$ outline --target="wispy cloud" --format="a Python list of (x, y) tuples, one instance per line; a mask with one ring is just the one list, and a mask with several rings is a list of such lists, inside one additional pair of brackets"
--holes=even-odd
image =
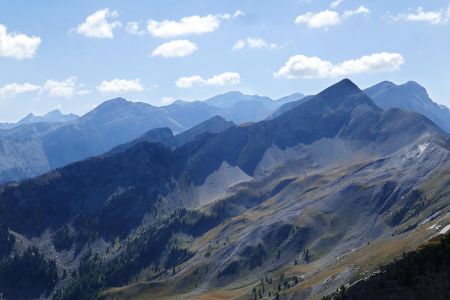
[(275, 43), (270, 43), (261, 38), (255, 37), (250, 37), (242, 40), (238, 40), (234, 45), (232, 49), (234, 51), (242, 50), (243, 49), (247, 47), (250, 48), (254, 48), (259, 49), (263, 48), (268, 49), (275, 49), (280, 47)]
[(408, 12), (404, 12), (397, 14), (399, 15), (392, 16), (392, 19), (396, 21), (417, 22), (424, 22), (436, 25), (441, 24), (447, 24), (450, 19), (450, 4), (448, 7), (439, 10), (429, 11), (425, 10), (423, 7), (419, 7), (413, 10), (411, 8)]
[(336, 0), (332, 2), (331, 1), (330, 8), (335, 9), (342, 4), (343, 1), (344, 3), (344, 0)]
[(299, 15), (295, 20), (295, 24), (304, 24), (311, 28), (318, 28), (327, 29), (331, 27), (340, 24), (344, 20), (352, 16), (360, 14), (368, 14), (370, 13), (369, 9), (364, 6), (360, 6), (360, 7), (354, 10), (347, 10), (342, 13), (332, 10), (326, 10), (315, 13), (311, 12), (308, 12), (302, 15)]
[(140, 27), (139, 22), (133, 21), (131, 21), (127, 23), (126, 28), (125, 28), (127, 33), (134, 35), (143, 35), (146, 33), (145, 30)]
[(200, 16), (196, 15), (192, 16), (184, 17), (178, 21), (170, 20), (157, 21), (155, 20), (149, 20), (147, 24), (147, 29), (149, 33), (155, 37), (164, 38), (173, 38), (190, 35), (198, 35), (213, 32), (218, 29), (223, 20), (226, 20), (239, 17), (245, 14), (241, 11), (236, 11), (233, 15), (227, 14), (223, 14)]
[(176, 82), (176, 86), (180, 88), (189, 88), (201, 86), (217, 86), (234, 85), (240, 83), (240, 74), (233, 72), (224, 72), (226, 73), (219, 74), (207, 79), (205, 79), (198, 75), (191, 76), (187, 77), (183, 77), (179, 78)]

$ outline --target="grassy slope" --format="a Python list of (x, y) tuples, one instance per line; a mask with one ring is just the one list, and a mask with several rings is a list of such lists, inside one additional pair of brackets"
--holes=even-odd
[[(417, 188), (430, 200), (426, 207), (419, 214), (410, 216), (407, 222), (400, 224), (391, 235), (385, 235), (370, 243), (362, 245), (337, 257), (327, 257), (327, 253), (319, 254), (313, 262), (294, 266), (291, 260), (280, 266), (275, 267), (271, 272), (271, 276), (275, 277), (282, 273), (288, 276), (301, 276), (305, 279), (295, 286), (281, 292), (280, 296), (294, 295), (319, 299), (323, 296), (333, 292), (342, 282), (352, 282), (366, 277), (379, 270), (380, 266), (401, 257), (402, 253), (414, 250), (436, 234), (436, 229), (429, 229), (430, 225), (438, 223), (444, 226), (450, 223), (450, 218), (445, 214), (448, 210), (450, 187), (447, 181), (449, 170), (444, 168), (420, 184)], [(190, 261), (179, 267), (183, 271), (174, 278), (170, 278), (158, 283), (144, 281), (134, 285), (106, 290), (103, 295), (111, 299), (251, 299), (251, 290), (259, 285), (260, 274), (252, 277), (248, 272), (241, 274), (240, 279), (218, 287), (204, 283), (198, 287), (194, 282), (183, 283), (188, 274), (192, 274), (193, 268), (197, 267), (202, 263), (194, 264)], [(310, 175), (296, 177), (285, 191), (267, 199), (253, 209), (248, 210), (238, 216), (226, 221), (194, 241), (190, 249), (198, 252), (200, 257), (204, 255), (208, 246), (217, 241), (224, 242), (222, 234), (230, 226), (229, 243), (234, 243), (244, 231), (255, 221), (273, 217), (274, 211), (285, 208), (314, 196), (319, 198), (325, 195), (324, 189), (317, 191), (313, 189), (300, 195), (291, 195), (294, 200), (285, 200), (286, 195), (306, 185), (311, 188), (328, 184), (340, 178), (344, 170), (337, 169), (331, 172), (327, 172), (325, 176)], [(438, 219), (418, 227), (413, 226), (438, 210), (442, 210)], [(315, 212), (315, 217), (326, 223), (330, 221), (329, 216)], [(328, 232), (320, 240), (332, 239), (338, 233)], [(298, 216), (297, 223), (300, 225), (308, 220)], [(276, 182), (271, 182), (268, 186), (276, 186), (282, 179), (278, 178)], [(310, 212), (307, 206), (301, 213), (307, 216)], [(213, 278), (202, 278), (207, 282)]]

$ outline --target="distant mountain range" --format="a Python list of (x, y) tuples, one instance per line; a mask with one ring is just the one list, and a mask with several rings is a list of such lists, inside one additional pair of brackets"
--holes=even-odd
[(175, 136), (170, 128), (156, 128), (149, 131), (132, 141), (118, 146), (112, 149), (108, 154), (117, 153), (131, 148), (140, 143), (159, 143), (171, 148), (179, 147), (187, 143), (192, 141), (196, 138), (205, 134), (213, 133), (214, 134), (222, 132), (232, 127), (237, 126), (232, 122), (226, 120), (219, 116), (215, 116)]
[(53, 110), (42, 116), (37, 116), (31, 113), (16, 123), (0, 123), (0, 129), (11, 129), (18, 126), (27, 124), (38, 123), (60, 123), (69, 122), (77, 120), (79, 116), (72, 114), (63, 114), (58, 110)]
[[(276, 117), (257, 122), (235, 125), (216, 116), (184, 133), (173, 135), (171, 128), (155, 129), (105, 154), (68, 165), (32, 179), (5, 185), (0, 189), (0, 240), (5, 245), (0, 252), (0, 289), (9, 298), (91, 299), (96, 297), (158, 299), (191, 297), (203, 299), (226, 298), (298, 298), (321, 297), (332, 293), (342, 285), (376, 271), (386, 259), (400, 256), (408, 247), (420, 244), (450, 224), (449, 212), (450, 136), (424, 115), (397, 108), (383, 109), (376, 105), (369, 96), (347, 78)], [(99, 129), (98, 138), (118, 128), (98, 117), (110, 113), (105, 119), (126, 120), (130, 113), (121, 108), (125, 100), (115, 100), (81, 118), (64, 130)], [(40, 282), (31, 289), (21, 288), (21, 281)], [(21, 272), (23, 265), (36, 266), (36, 272)], [(2, 276), (2, 269), (21, 277)], [(128, 104), (130, 110), (136, 109), (136, 104)], [(146, 109), (137, 104), (141, 113)]]
[[(50, 112), (44, 116), (29, 115), (17, 123), (0, 125), (0, 159), (0, 182), (16, 180), (32, 177), (73, 162), (104, 153), (119, 145), (129, 142), (156, 128), (169, 128), (175, 135), (215, 116), (219, 116), (236, 124), (276, 118), (299, 105), (307, 102), (314, 97), (297, 93), (277, 100), (255, 95), (246, 95), (235, 91), (213, 97), (204, 101), (187, 102), (179, 100), (168, 106), (158, 107), (143, 103), (126, 101), (122, 98), (113, 99), (105, 102), (81, 117), (72, 114), (64, 115), (57, 110)], [(414, 82), (398, 85), (388, 82), (383, 82), (364, 91), (382, 108), (396, 107), (421, 113), (445, 130), (450, 130), (450, 112), (448, 108), (438, 105), (431, 100), (423, 87)]]
[[(119, 145), (130, 141), (155, 128), (169, 128), (175, 133), (180, 133), (199, 124), (215, 116), (220, 116), (238, 124), (244, 122), (259, 121), (264, 119), (286, 101), (276, 101), (266, 97), (250, 96), (237, 92), (231, 92), (203, 101), (188, 102), (178, 101), (165, 107), (156, 107), (145, 103), (135, 102), (130, 102), (122, 98), (113, 99), (105, 102), (83, 116), (79, 118), (72, 115), (63, 115), (56, 111), (51, 112), (43, 117), (36, 117), (31, 114), (7, 130), (0, 130), (0, 182), (17, 180), (38, 175), (45, 172), (88, 157), (101, 154)], [(220, 107), (220, 103), (231, 103), (226, 107)], [(208, 103), (219, 103), (217, 107)]]
[(413, 81), (410, 81), (401, 85), (397, 85), (388, 81), (384, 81), (365, 90), (369, 97), (371, 97), (377, 105), (383, 108), (388, 108), (395, 107), (420, 113), (424, 115), (448, 132), (450, 132), (450, 109), (442, 105), (439, 105), (432, 101), (424, 87)]

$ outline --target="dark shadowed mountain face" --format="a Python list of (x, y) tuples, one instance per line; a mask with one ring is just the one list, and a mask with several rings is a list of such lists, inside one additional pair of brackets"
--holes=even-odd
[[(120, 151), (74, 163), (36, 178), (0, 188), (0, 228), (8, 228), (17, 240), (14, 245), (35, 245), (48, 261), (56, 261), (58, 268), (71, 275), (65, 281), (60, 277), (56, 299), (81, 299), (94, 297), (111, 287), (123, 286), (138, 282), (139, 289), (110, 290), (111, 297), (159, 297), (154, 291), (166, 290), (163, 296), (226, 290), (232, 298), (251, 296), (251, 289), (262, 282), (271, 293), (286, 292), (294, 296), (303, 291), (290, 289), (299, 284), (299, 278), (313, 281), (306, 293), (328, 293), (348, 279), (339, 275), (344, 270), (349, 277), (357, 274), (348, 264), (341, 269), (336, 266), (344, 255), (375, 240), (407, 233), (434, 213), (445, 217), (450, 193), (447, 181), (450, 166), (449, 137), (430, 120), (419, 114), (398, 109), (381, 110), (368, 96), (349, 80), (343, 80), (320, 93), (308, 101), (271, 120), (238, 126), (234, 126), (219, 118), (214, 118), (195, 128), (181, 140), (188, 142), (174, 149), (157, 143), (139, 142)], [(149, 132), (147, 137), (162, 141), (176, 139), (167, 128)], [(274, 278), (274, 282), (261, 278), (263, 273)], [(284, 278), (285, 271), (298, 277)], [(373, 256), (360, 257), (364, 264)], [(5, 231), (2, 239), (10, 240)], [(245, 288), (236, 290), (237, 283)], [(51, 275), (47, 287), (53, 284)]]
[[(89, 159), (82, 162), (76, 163), (34, 179), (24, 182), (21, 186), (26, 188), (31, 193), (37, 192), (40, 196), (35, 197), (27, 192), (19, 197), (23, 199), (31, 199), (40, 208), (36, 210), (25, 203), (14, 203), (8, 200), (14, 198), (14, 185), (4, 187), (2, 192), (1, 209), (2, 223), (20, 227), (18, 231), (33, 235), (40, 233), (44, 228), (51, 227), (55, 229), (84, 215), (96, 215), (101, 219), (93, 226), (107, 235), (127, 232), (141, 221), (143, 216), (158, 201), (158, 195), (165, 195), (170, 191), (171, 187), (170, 179), (178, 174), (181, 170), (176, 155), (172, 154), (171, 150), (159, 144), (139, 144), (125, 152), (120, 152), (116, 155)], [(115, 223), (117, 227), (111, 231), (111, 223)]]
[(385, 109), (392, 108), (399, 108), (420, 113), (424, 115), (448, 132), (450, 131), (450, 111), (447, 107), (438, 105), (431, 100), (425, 88), (415, 82), (411, 81), (401, 85), (397, 85), (388, 81), (384, 81), (365, 90), (368, 96), (372, 98), (377, 105)]

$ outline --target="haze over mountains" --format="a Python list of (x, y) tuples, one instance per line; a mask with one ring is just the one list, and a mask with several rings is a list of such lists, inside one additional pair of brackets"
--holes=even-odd
[[(0, 182), (13, 181), (35, 176), (45, 172), (88, 157), (101, 154), (119, 145), (140, 137), (148, 131), (157, 128), (169, 128), (175, 135), (215, 116), (219, 116), (236, 124), (259, 121), (269, 118), (275, 118), (312, 98), (298, 93), (276, 100), (254, 95), (245, 95), (239, 92), (230, 92), (202, 101), (187, 102), (179, 100), (168, 106), (157, 107), (142, 103), (129, 102), (121, 98), (107, 101), (82, 117), (71, 114), (65, 115), (56, 110), (42, 116), (29, 115), (15, 124), (4, 124), (0, 133), (0, 155)], [(444, 129), (449, 130), (450, 111), (445, 107), (438, 105), (431, 100), (425, 90), (416, 83), (411, 82), (398, 86), (392, 83), (383, 82), (364, 91), (382, 108), (396, 107), (421, 113)]]
[(388, 81), (384, 81), (365, 90), (365, 91), (375, 102), (379, 106), (383, 108), (388, 108), (395, 107), (420, 113), (424, 115), (448, 132), (450, 132), (450, 109), (444, 106), (434, 103), (429, 96), (425, 88), (420, 85), (416, 82), (410, 81), (401, 85), (397, 85)]
[[(113, 99), (105, 102), (80, 118), (71, 115), (63, 116), (55, 111), (50, 113), (43, 117), (28, 116), (10, 129), (0, 131), (0, 182), (17, 180), (38, 175), (50, 170), (85, 158), (103, 153), (119, 145), (137, 138), (151, 129), (167, 127), (175, 133), (179, 133), (215, 116), (220, 116), (237, 124), (245, 122), (263, 120), (283, 103), (264, 97), (244, 95), (238, 92), (232, 92), (204, 101), (189, 102), (177, 101), (169, 106), (157, 107), (143, 103), (126, 101), (122, 98)], [(208, 102), (231, 102), (228, 107), (212, 106)]]
[[(137, 131), (153, 111), (153, 107), (118, 99), (106, 103), (72, 123), (54, 129), (49, 125), (33, 125), (26, 130), (62, 131), (66, 134), (77, 130), (87, 136), (83, 141), (98, 139), (105, 149), (128, 138), (116, 131), (126, 124), (125, 131), (135, 133), (138, 138), (105, 154), (74, 163), (21, 183), (12, 183), (0, 189), (0, 237), (8, 246), (0, 250), (1, 260), (14, 274), (28, 260), (41, 267), (35, 273), (23, 275), (26, 280), (41, 277), (43, 282), (32, 289), (25, 289), (12, 279), (0, 282), (0, 289), (9, 297), (72, 299), (92, 298), (100, 294), (107, 298), (143, 298), (164, 299), (178, 297), (208, 299), (217, 297), (250, 299), (259, 295), (271, 299), (277, 297), (319, 298), (333, 292), (340, 286), (370, 274), (388, 257), (394, 258), (424, 242), (450, 223), (450, 135), (426, 117), (416, 112), (395, 108), (383, 109), (347, 78), (276, 116), (267, 110), (267, 120), (237, 125), (216, 116), (180, 134), (173, 135), (179, 125), (188, 127), (188, 119), (171, 119), (167, 128), (150, 130), (143, 136)], [(34, 258), (29, 260), (25, 247), (36, 247)], [(65, 163), (54, 143), (52, 157), (59, 155), (58, 164)], [(20, 254), (12, 263), (8, 258), (12, 250)], [(153, 117), (152, 122), (162, 124), (168, 119)], [(50, 141), (58, 141), (57, 136), (44, 135)], [(215, 105), (227, 105), (213, 98)]]

